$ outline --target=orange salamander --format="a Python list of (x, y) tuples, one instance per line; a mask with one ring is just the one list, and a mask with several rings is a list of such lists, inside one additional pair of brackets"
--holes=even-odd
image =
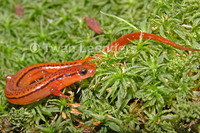
[[(6, 96), (7, 100), (14, 104), (21, 104), (19, 105), (28, 104), (37, 101), (51, 94), (52, 94), (66, 98), (69, 98), (69, 96), (63, 94), (60, 90), (80, 80), (85, 79), (95, 74), (96, 69), (96, 65), (92, 61), (93, 57), (88, 57), (88, 58), (75, 61), (60, 63), (43, 63), (32, 65), (25, 67), (19, 71), (14, 75), (8, 75), (6, 78), (5, 96)], [(141, 32), (135, 32), (137, 33), (132, 33), (124, 35), (119, 38), (103, 50), (107, 52), (115, 50), (119, 50), (125, 45), (131, 41), (129, 40), (137, 40), (141, 38), (155, 40), (172, 46), (181, 49), (189, 51), (200, 51), (200, 49), (195, 49), (182, 46), (171, 41), (154, 34), (147, 33)], [(33, 82), (38, 79), (42, 79), (37, 82)]]

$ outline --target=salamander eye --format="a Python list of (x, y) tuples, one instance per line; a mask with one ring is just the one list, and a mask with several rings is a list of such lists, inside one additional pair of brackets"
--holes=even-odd
[(81, 76), (82, 75), (86, 75), (87, 73), (87, 69), (86, 68), (82, 68), (80, 71)]

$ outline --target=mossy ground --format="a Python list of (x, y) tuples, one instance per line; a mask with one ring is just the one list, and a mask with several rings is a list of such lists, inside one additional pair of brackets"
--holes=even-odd
[[(100, 59), (101, 64), (97, 64), (97, 70), (95, 76), (77, 83), (67, 88), (66, 94), (74, 92), (73, 100), (70, 104), (77, 103), (81, 103), (77, 109), (81, 112), (72, 111), (72, 107), (68, 106), (70, 102), (66, 99), (50, 96), (38, 102), (25, 106), (18, 106), (9, 103), (4, 96), (5, 80), (6, 75), (14, 74), (22, 68), (29, 65), (44, 62), (64, 62), (81, 59), (96, 53), (100, 49), (108, 45), (122, 35), (140, 30), (144, 32), (156, 34), (166, 38), (184, 46), (195, 48), (200, 48), (200, 2), (193, 0), (100, 0), (91, 1), (87, 0), (75, 0), (71, 1), (57, 0), (16, 1), (8, 0), (0, 0), (0, 75), (0, 128), (1, 132), (7, 132), (11, 131), (18, 132), (81, 132), (87, 129), (93, 132), (169, 132), (196, 132), (200, 131), (200, 105), (199, 101), (200, 71), (199, 67), (200, 57), (200, 53), (183, 51), (152, 40), (140, 40), (134, 41), (113, 56), (106, 53), (102, 54), (108, 59)], [(101, 23), (103, 34), (99, 35), (87, 27), (83, 18), (85, 16), (94, 17)], [(15, 14), (14, 7), (19, 3), (24, 9), (24, 17), (20, 18)], [(131, 25), (112, 17), (100, 13), (100, 11), (114, 15), (119, 17), (130, 23)]]

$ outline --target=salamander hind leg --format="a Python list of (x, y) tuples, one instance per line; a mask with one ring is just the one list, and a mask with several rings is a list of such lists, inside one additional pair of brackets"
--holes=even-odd
[(6, 78), (6, 83), (8, 83), (13, 76), (14, 75), (7, 75)]
[(7, 75), (6, 78), (6, 82), (7, 84), (9, 80), (10, 82), (10, 79), (14, 76), (12, 75)]

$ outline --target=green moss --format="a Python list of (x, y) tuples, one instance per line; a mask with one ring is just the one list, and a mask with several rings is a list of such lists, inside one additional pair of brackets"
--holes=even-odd
[[(81, 103), (77, 109), (83, 113), (81, 115), (70, 112), (72, 108), (68, 106), (69, 101), (65, 99), (56, 97), (48, 97), (38, 102), (24, 106), (19, 106), (9, 103), (4, 96), (5, 80), (6, 75), (14, 74), (21, 69), (26, 66), (43, 62), (64, 62), (81, 59), (96, 53), (104, 47), (108, 45), (119, 37), (128, 33), (141, 31), (156, 34), (188, 47), (196, 48), (200, 48), (200, 22), (199, 15), (200, 10), (198, 1), (148, 0), (98, 0), (94, 1), (82, 0), (69, 1), (55, 0), (34, 1), (22, 0), (17, 1), (7, 0), (0, 0), (1, 5), (0, 12), (0, 98), (0, 131), (5, 132), (13, 131), (18, 132), (82, 132), (86, 126), (90, 126), (90, 130), (96, 132), (192, 132), (196, 132), (200, 131), (199, 116), (200, 109), (199, 104), (199, 85), (200, 71), (199, 67), (200, 57), (200, 52), (186, 52), (158, 42), (150, 40), (136, 40), (132, 42), (123, 49), (117, 52), (112, 56), (107, 53), (101, 54), (108, 59), (99, 59), (101, 63), (97, 64), (97, 69), (95, 76), (79, 82), (69, 87), (68, 86), (69, 93), (76, 92), (72, 103)], [(103, 34), (99, 35), (86, 26), (83, 17), (85, 16), (94, 17), (101, 23)], [(24, 7), (24, 18), (19, 18), (14, 11), (14, 7), (17, 3)], [(101, 123), (96, 126), (93, 123), (98, 121)], [(96, 49), (90, 49), (98, 46), (102, 48)], [(84, 126), (78, 128), (79, 123)], [(63, 114), (67, 114), (65, 120)]]

